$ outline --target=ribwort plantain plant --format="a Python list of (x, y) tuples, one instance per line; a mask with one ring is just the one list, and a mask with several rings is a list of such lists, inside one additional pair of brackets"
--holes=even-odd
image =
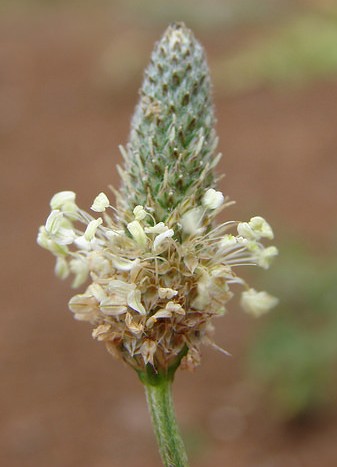
[(118, 167), (121, 178), (120, 190), (113, 189), (116, 199), (116, 207), (112, 206), (107, 195), (100, 192), (90, 208), (101, 216), (97, 218), (77, 207), (75, 192), (63, 191), (54, 195), (50, 202), (51, 212), (38, 234), (38, 243), (56, 257), (55, 272), (62, 280), (73, 274), (73, 288), (89, 283), (84, 293), (77, 294), (68, 302), (75, 319), (89, 322), (94, 326), (92, 337), (104, 343), (111, 354), (122, 360), (135, 370), (144, 385), (154, 428), (164, 466), (188, 466), (187, 456), (175, 419), (171, 390), (174, 374), (178, 367), (192, 370), (200, 363), (200, 346), (204, 343), (217, 347), (212, 338), (213, 319), (224, 314), (226, 305), (232, 296), (232, 284), (243, 286), (241, 302), (243, 309), (257, 317), (276, 305), (277, 299), (264, 292), (257, 292), (235, 273), (236, 266), (255, 265), (267, 268), (278, 250), (273, 246), (264, 247), (260, 240), (273, 238), (272, 228), (261, 216), (252, 217), (249, 222), (228, 221), (217, 225), (214, 218), (231, 203), (216, 187), (217, 179), (214, 170), (220, 158), (216, 151), (217, 141), (209, 72), (203, 49), (190, 30), (182, 22), (170, 26), (155, 47), (140, 92), (140, 98), (132, 120), (129, 141), (125, 148), (120, 148), (124, 161), (123, 167)]

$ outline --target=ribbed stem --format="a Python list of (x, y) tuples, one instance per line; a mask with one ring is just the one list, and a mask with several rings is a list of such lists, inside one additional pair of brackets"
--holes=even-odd
[(179, 431), (175, 415), (171, 389), (171, 381), (165, 380), (161, 380), (159, 384), (153, 385), (144, 383), (146, 396), (149, 409), (162, 460), (165, 467), (188, 467), (188, 461), (186, 452), (182, 438)]

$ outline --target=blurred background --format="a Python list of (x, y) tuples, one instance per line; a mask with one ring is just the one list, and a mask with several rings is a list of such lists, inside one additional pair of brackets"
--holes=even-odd
[(229, 358), (205, 347), (201, 367), (193, 374), (177, 372), (175, 387), (176, 408), (193, 467), (333, 467), (337, 465), (336, 441), (337, 437), (337, 286), (337, 214), (337, 6), (334, 0), (126, 0), (112, 1), (0, 0), (0, 74), (1, 240), (2, 246), (0, 352), (0, 464), (6, 467), (154, 467), (160, 464), (140, 383), (133, 372), (111, 358), (102, 346), (91, 339), (91, 326), (74, 321), (66, 305), (72, 294), (69, 285), (54, 278), (52, 257), (35, 244), (37, 229), (46, 219), (50, 197), (59, 190), (75, 190), (80, 206), (87, 210), (95, 196), (110, 184), (119, 185), (115, 167), (122, 160), (117, 147), (127, 141), (130, 119), (138, 97), (137, 92), (154, 43), (171, 21), (184, 20), (206, 49), (212, 75), (222, 158), (220, 171), (227, 173), (219, 188), (238, 203), (223, 214), (230, 219), (247, 219), (257, 214), (265, 216), (274, 228), (280, 255), (269, 272), (251, 272), (251, 283), (280, 297), (280, 305), (269, 315), (257, 321), (245, 316), (234, 299), (229, 314), (217, 321), (216, 341), (233, 355)]

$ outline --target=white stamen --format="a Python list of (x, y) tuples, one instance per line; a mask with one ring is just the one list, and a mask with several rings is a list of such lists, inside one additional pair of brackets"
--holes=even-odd
[(241, 305), (244, 310), (248, 313), (254, 315), (252, 316), (258, 317), (268, 312), (271, 308), (275, 307), (278, 303), (278, 299), (272, 296), (264, 291), (258, 292), (254, 289), (250, 289), (243, 292), (241, 299)]
[(217, 191), (212, 188), (211, 188), (206, 191), (206, 192), (202, 200), (202, 202), (203, 206), (207, 209), (213, 210), (218, 208), (223, 204), (224, 200), (224, 195), (219, 191)]
[(91, 207), (92, 210), (96, 212), (103, 212), (109, 207), (110, 203), (110, 202), (108, 198), (104, 192), (101, 192), (95, 199)]

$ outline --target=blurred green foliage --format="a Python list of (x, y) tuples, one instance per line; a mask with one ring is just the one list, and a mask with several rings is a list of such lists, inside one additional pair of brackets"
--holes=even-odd
[(265, 34), (240, 50), (230, 57), (221, 58), (214, 64), (213, 73), (216, 77), (217, 85), (222, 86), (224, 92), (234, 93), (244, 91), (263, 86), (299, 85), (319, 79), (337, 77), (337, 15), (332, 12), (323, 14), (319, 11), (305, 14), (296, 18), (292, 18), (282, 26), (277, 29)]
[(336, 257), (326, 258), (315, 257), (297, 245), (281, 249), (277, 262), (264, 279), (264, 286), (280, 298), (280, 305), (266, 320), (266, 325), (258, 334), (255, 342), (249, 353), (250, 370), (254, 378), (264, 386), (268, 395), (270, 405), (283, 420), (290, 420), (309, 415), (325, 406), (333, 403), (336, 396), (337, 375), (335, 370), (337, 363), (337, 264)]

